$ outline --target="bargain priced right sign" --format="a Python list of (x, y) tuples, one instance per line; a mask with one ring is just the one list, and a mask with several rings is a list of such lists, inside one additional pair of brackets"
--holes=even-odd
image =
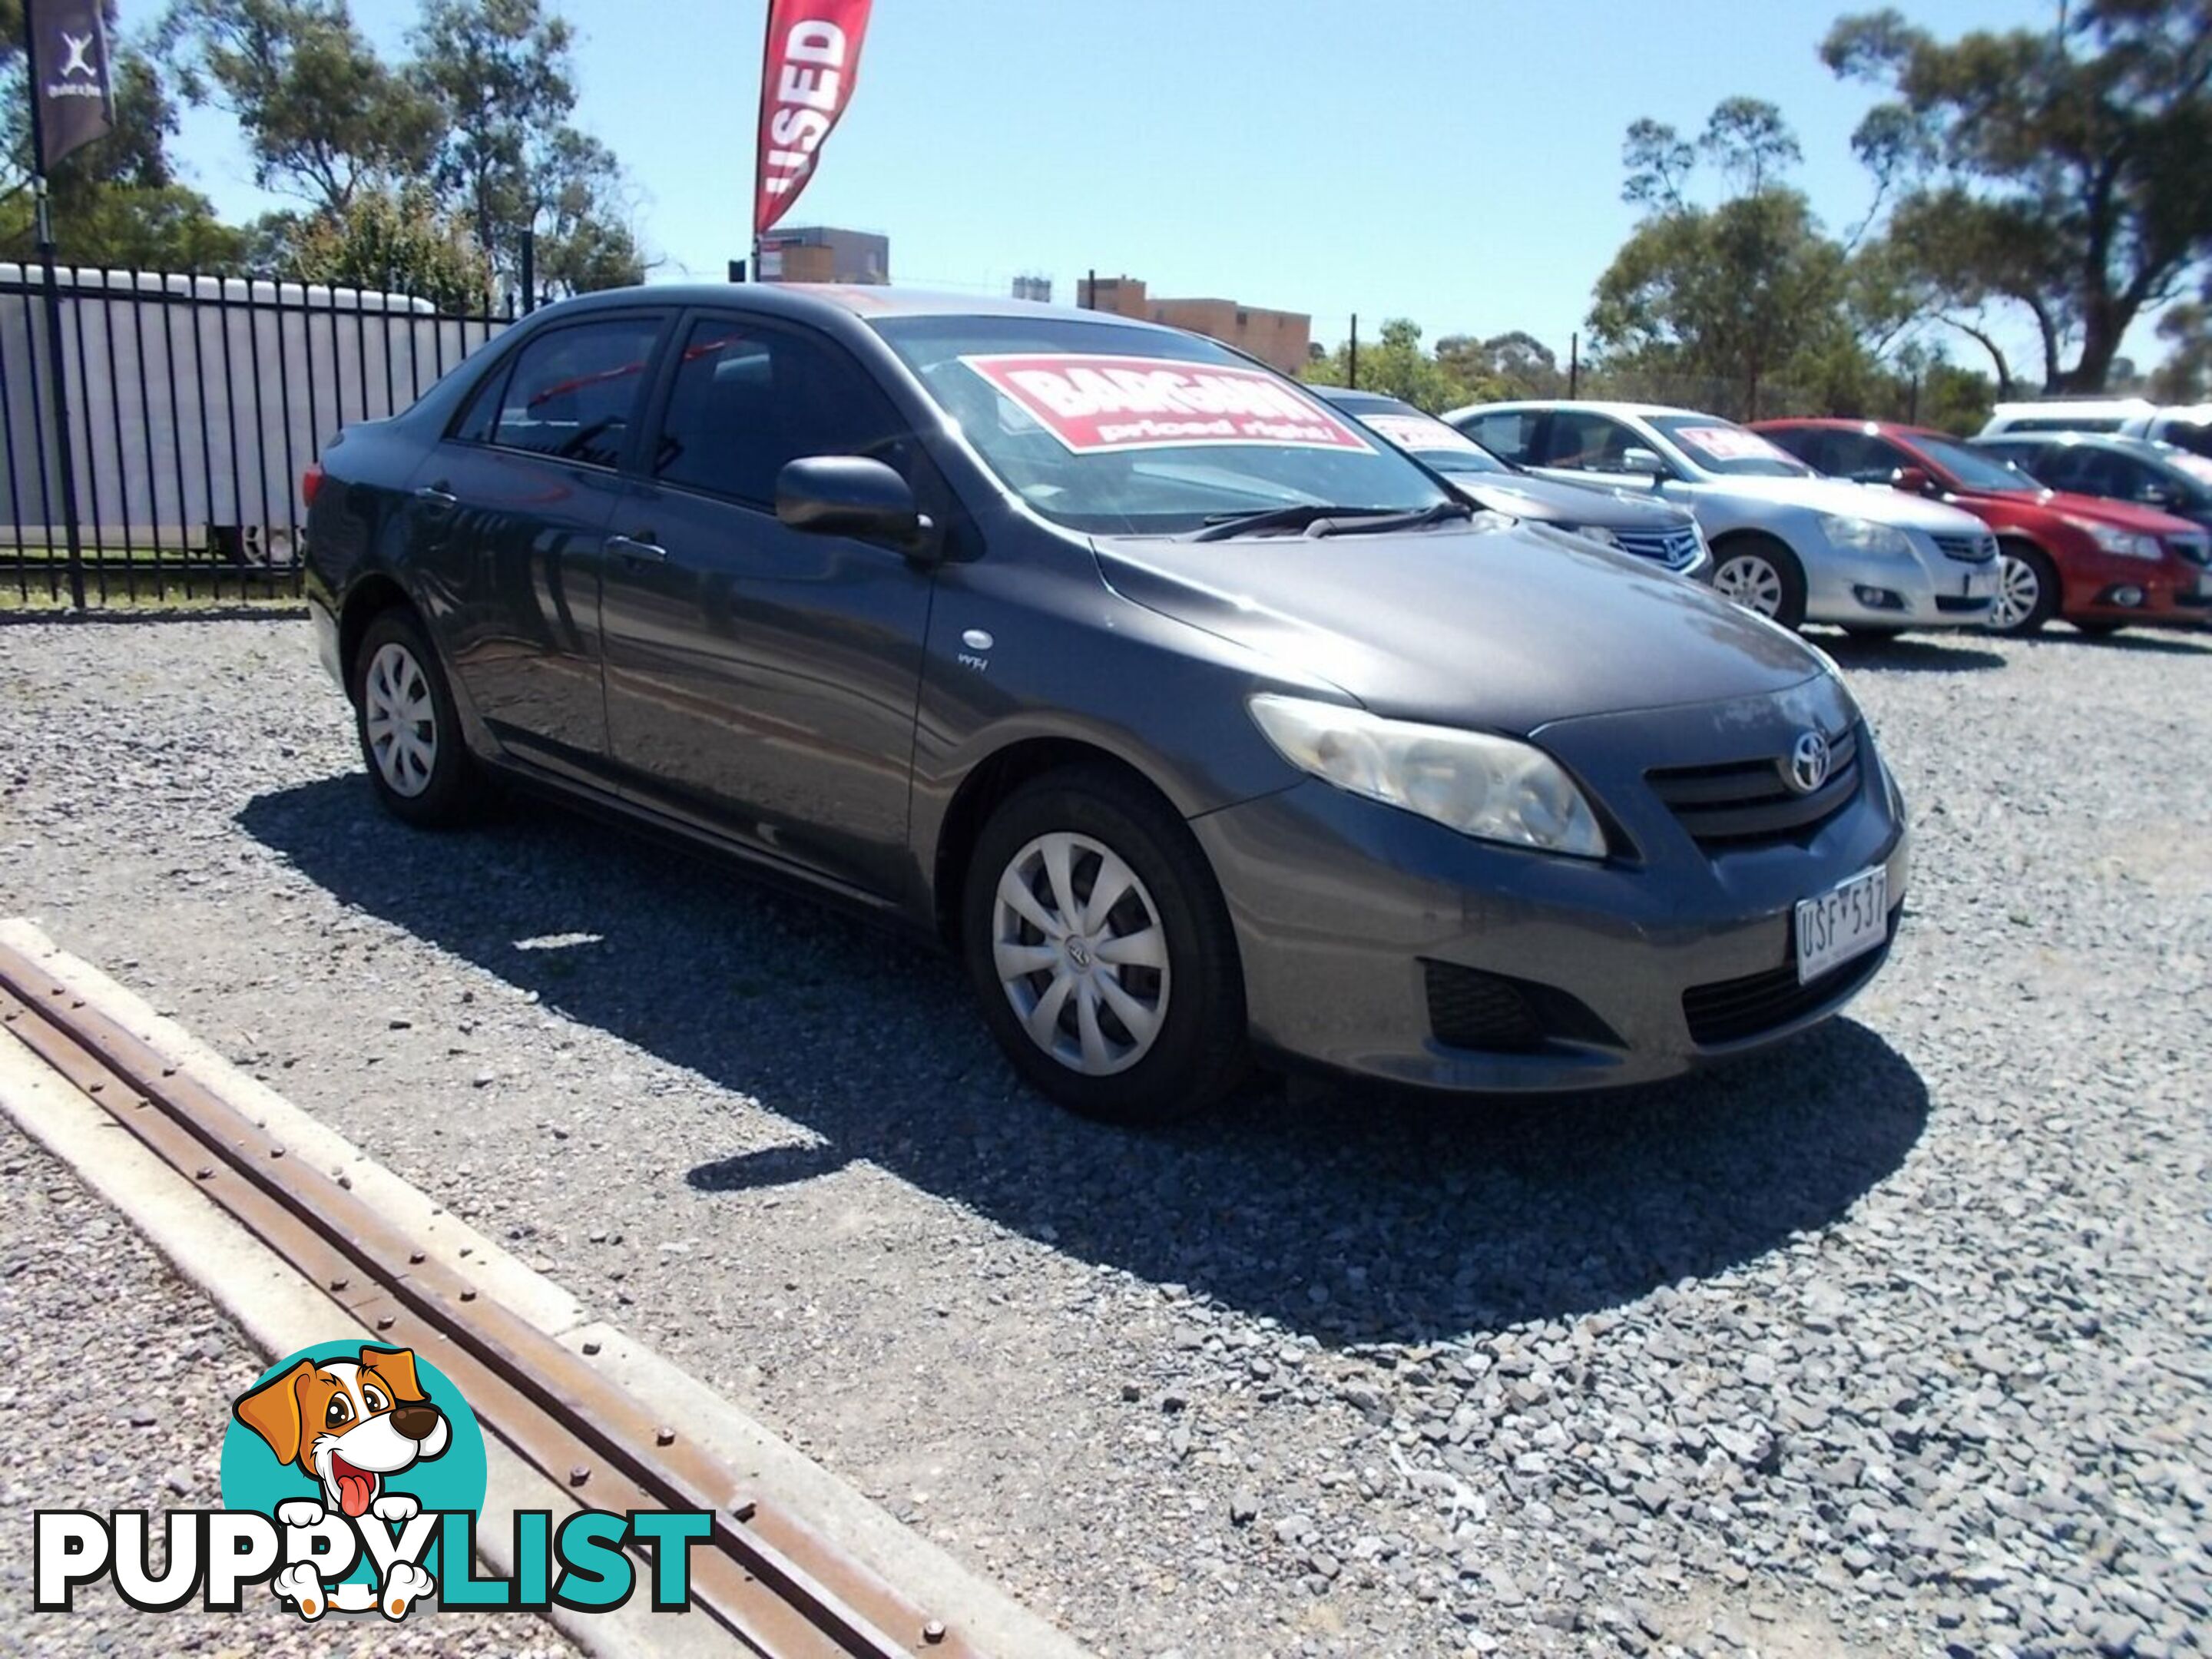
[(1372, 447), (1347, 422), (1266, 372), (1240, 367), (1151, 357), (1077, 354), (996, 354), (964, 356), (959, 361), (1018, 405), (1070, 452), (1082, 453), (1186, 447), (1273, 446), (1372, 453)]

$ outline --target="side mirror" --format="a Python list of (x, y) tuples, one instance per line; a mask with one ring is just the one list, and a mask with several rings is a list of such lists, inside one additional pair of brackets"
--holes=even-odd
[(1897, 489), (1923, 495), (1934, 493), (1934, 480), (1928, 471), (1919, 467), (1905, 466), (1896, 469), (1890, 476), (1889, 483)]
[(1622, 468), (1629, 473), (1644, 476), (1656, 483), (1670, 476), (1670, 467), (1656, 452), (1643, 447), (1630, 447), (1622, 455)]
[(795, 459), (782, 466), (776, 481), (775, 509), (780, 522), (801, 532), (847, 537), (884, 544), (909, 555), (920, 552), (933, 526), (920, 509), (910, 485), (900, 474), (878, 459), (848, 456), (820, 456)]

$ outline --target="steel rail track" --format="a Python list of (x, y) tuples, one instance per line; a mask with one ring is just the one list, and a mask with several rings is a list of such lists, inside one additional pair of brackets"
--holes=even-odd
[(415, 1347), (454, 1381), (483, 1425), (580, 1504), (617, 1513), (646, 1508), (704, 1511), (714, 1516), (711, 1539), (691, 1556), (693, 1603), (764, 1659), (899, 1659), (915, 1655), (985, 1659), (951, 1621), (916, 1604), (808, 1525), (768, 1490), (750, 1487), (705, 1448), (691, 1443), (578, 1356), (428, 1254), (349, 1190), (349, 1181), (307, 1167), (252, 1118), (13, 947), (0, 943), (0, 1024), (381, 1340)]

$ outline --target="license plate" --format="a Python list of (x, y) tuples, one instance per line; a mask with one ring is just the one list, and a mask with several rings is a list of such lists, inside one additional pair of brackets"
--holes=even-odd
[(1798, 982), (1804, 985), (1858, 956), (1879, 947), (1887, 936), (1887, 869), (1879, 866), (1857, 875), (1827, 893), (1799, 902), (1795, 911)]

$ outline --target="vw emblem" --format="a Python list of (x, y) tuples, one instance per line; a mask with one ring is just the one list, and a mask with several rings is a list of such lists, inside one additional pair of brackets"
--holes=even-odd
[(1820, 788), (1828, 779), (1831, 763), (1831, 750), (1828, 739), (1816, 729), (1802, 732), (1795, 741), (1784, 769), (1786, 781), (1796, 793), (1809, 795)]

